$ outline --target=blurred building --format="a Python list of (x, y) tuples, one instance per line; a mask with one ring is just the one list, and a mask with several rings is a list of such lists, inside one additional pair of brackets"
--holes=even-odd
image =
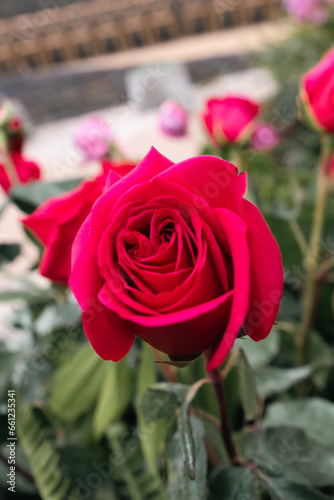
[(157, 43), (189, 35), (219, 30), (230, 29), (237, 26), (274, 19), (278, 16), (281, 0), (275, 0), (88, 0), (84, 1), (66, 0), (2, 0), (0, 4), (0, 73), (9, 73), (48, 66), (72, 60), (86, 58), (145, 45)]

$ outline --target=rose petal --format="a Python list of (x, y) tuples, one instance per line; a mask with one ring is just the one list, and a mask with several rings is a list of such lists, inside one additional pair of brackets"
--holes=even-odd
[(266, 337), (269, 333), (276, 318), (278, 311), (283, 290), (283, 269), (281, 256), (279, 248), (269, 228), (263, 218), (259, 210), (251, 203), (244, 199), (243, 204), (243, 218), (248, 225), (248, 230), (247, 237), (251, 258), (251, 277), (250, 300), (250, 308), (246, 319), (245, 328), (247, 333), (253, 340), (258, 341)]
[(104, 360), (111, 360), (115, 362), (120, 361), (130, 350), (135, 340), (135, 335), (129, 326), (113, 312), (103, 307), (101, 311), (88, 310), (83, 313), (82, 318), (84, 330), (95, 352)]
[(208, 370), (212, 370), (218, 367), (222, 364), (230, 350), (244, 323), (249, 307), (250, 269), (250, 257), (247, 240), (247, 226), (243, 220), (230, 211), (221, 208), (214, 211), (221, 227), (228, 239), (230, 246), (233, 263), (234, 279), (234, 292), (232, 308), (228, 324), (221, 341), (217, 347), (211, 349), (210, 358), (207, 367)]

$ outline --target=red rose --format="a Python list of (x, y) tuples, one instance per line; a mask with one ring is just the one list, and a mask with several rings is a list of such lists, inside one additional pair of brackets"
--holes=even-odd
[(303, 76), (301, 82), (300, 95), (300, 99), (302, 119), (309, 125), (318, 132), (324, 132), (334, 134), (334, 47), (325, 56), (316, 66)]
[[(71, 248), (76, 235), (81, 225), (89, 214), (94, 203), (101, 194), (102, 194), (107, 176), (103, 174), (92, 180), (84, 181), (75, 189), (68, 193), (49, 199), (37, 209), (34, 213), (23, 220), (24, 225), (32, 231), (45, 247), (40, 266), (40, 273), (51, 280), (57, 282), (67, 284), (71, 268)], [(117, 166), (109, 165), (108, 173), (113, 168), (117, 171)], [(127, 165), (128, 172), (135, 165)]]
[(260, 106), (255, 102), (241, 97), (229, 96), (222, 99), (214, 99), (208, 100), (206, 104), (207, 108), (202, 115), (202, 119), (209, 133), (215, 144), (227, 143), (239, 143), (243, 141), (252, 134), (255, 124), (255, 120), (260, 111)]
[(84, 329), (93, 347), (102, 358), (117, 361), (124, 357), (131, 347), (137, 335), (160, 351), (179, 358), (197, 355), (211, 347), (211, 357), (208, 366), (211, 370), (222, 363), (243, 326), (249, 336), (258, 341), (267, 336), (276, 317), (283, 288), (283, 272), (279, 249), (269, 229), (257, 208), (243, 198), (246, 190), (246, 174), (237, 175), (237, 169), (229, 163), (215, 157), (201, 156), (175, 164), (152, 149), (135, 169), (122, 179), (112, 171), (109, 175), (105, 190), (79, 231), (72, 249), (72, 271), (69, 284), (82, 309)]
[[(14, 151), (10, 153), (10, 157), (16, 170), (19, 179), (22, 183), (26, 183), (31, 181), (40, 179), (41, 173), (39, 166), (35, 163), (31, 161), (26, 160), (19, 151)], [(0, 164), (0, 184), (7, 193), (11, 187), (11, 183), (3, 165)]]

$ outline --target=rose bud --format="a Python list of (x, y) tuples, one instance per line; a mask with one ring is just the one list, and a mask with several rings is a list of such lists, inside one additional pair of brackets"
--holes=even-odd
[(74, 141), (77, 148), (83, 153), (85, 161), (95, 160), (110, 156), (110, 153), (115, 143), (115, 137), (108, 125), (105, 121), (98, 117), (89, 117), (83, 121), (74, 136)]
[(94, 205), (90, 214), (81, 227), (72, 248), (72, 269), (69, 284), (83, 312), (83, 325), (91, 345), (103, 359), (117, 361), (123, 358), (131, 348), (136, 335), (157, 349), (180, 361), (198, 356), (210, 348), (209, 369), (214, 369), (224, 361), (241, 329), (255, 341), (263, 340), (269, 333), (277, 315), (283, 288), (283, 272), (280, 251), (274, 238), (258, 209), (244, 198), (246, 190), (246, 174), (238, 175), (236, 167), (226, 161), (210, 156), (200, 156), (175, 164), (153, 149), (131, 172), (121, 179), (114, 171), (110, 172), (104, 192)]
[(187, 134), (188, 116), (187, 112), (178, 104), (174, 101), (170, 100), (166, 100), (159, 108), (158, 119), (159, 129), (166, 135), (172, 137), (182, 137)]
[(273, 127), (265, 123), (260, 123), (254, 131), (251, 139), (250, 144), (252, 148), (259, 152), (264, 152), (269, 151), (273, 149), (278, 145), (279, 141), (279, 136)]
[(207, 108), (202, 115), (202, 119), (209, 134), (215, 145), (219, 145), (229, 143), (241, 143), (250, 137), (255, 127), (255, 121), (260, 111), (260, 106), (255, 102), (242, 97), (233, 96), (229, 96), (221, 99), (211, 99), (207, 101), (206, 106)]
[(318, 133), (327, 133), (334, 134), (334, 48), (330, 50), (318, 64), (302, 77), (301, 81), (299, 105), (301, 118), (303, 122)]
[[(83, 181), (77, 188), (65, 194), (51, 198), (36, 209), (34, 213), (28, 216), (22, 220), (23, 224), (33, 233), (42, 244), (44, 248), (42, 259), (40, 265), (40, 273), (47, 278), (55, 282), (67, 284), (70, 273), (71, 265), (71, 248), (76, 235), (81, 225), (90, 212), (94, 203), (102, 193), (104, 188), (107, 176), (105, 171), (105, 174), (99, 175), (95, 179)], [(121, 165), (120, 170), (114, 165), (109, 164), (109, 169), (114, 168), (120, 179), (122, 169), (130, 171), (135, 165)]]
[[(15, 169), (18, 178), (21, 183), (27, 183), (36, 180), (40, 179), (41, 173), (39, 166), (35, 162), (25, 159), (20, 151), (22, 144), (18, 137), (17, 140), (13, 142), (9, 141), (10, 150), (8, 154)], [(0, 163), (0, 184), (6, 193), (12, 188), (10, 177), (9, 177), (5, 165)], [(11, 144), (14, 148), (13, 152), (12, 149)], [(15, 147), (12, 145), (15, 144)]]

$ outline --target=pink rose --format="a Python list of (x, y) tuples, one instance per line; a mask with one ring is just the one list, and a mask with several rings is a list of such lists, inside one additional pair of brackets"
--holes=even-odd
[(175, 102), (171, 100), (167, 100), (160, 106), (158, 116), (158, 121), (160, 130), (167, 136), (176, 137), (181, 137), (186, 135), (187, 131), (188, 120), (188, 116), (185, 110), (179, 105)]
[(262, 152), (269, 151), (275, 148), (279, 142), (279, 136), (273, 127), (265, 123), (260, 123), (254, 131), (251, 140), (251, 147), (257, 151)]
[(238, 143), (242, 142), (252, 134), (255, 126), (255, 121), (260, 111), (260, 106), (255, 102), (241, 97), (233, 96), (229, 96), (221, 99), (211, 99), (207, 101), (206, 106), (207, 108), (202, 115), (202, 119), (207, 130), (214, 143), (217, 145), (224, 143)]
[(137, 335), (157, 349), (179, 359), (198, 355), (208, 349), (212, 350), (208, 369), (217, 368), (225, 359), (242, 327), (251, 338), (257, 341), (266, 337), (270, 331), (277, 314), (283, 287), (283, 273), (280, 252), (276, 242), (258, 209), (244, 198), (246, 190), (246, 174), (238, 175), (237, 169), (231, 164), (216, 157), (200, 156), (175, 164), (153, 149), (129, 174), (122, 178), (111, 170), (104, 192), (94, 205), (90, 214), (80, 229), (72, 248), (72, 271), (69, 284), (83, 311), (83, 325), (88, 338), (96, 352), (104, 359), (118, 361), (127, 354)]
[(115, 138), (107, 123), (98, 117), (89, 117), (83, 121), (74, 136), (74, 141), (77, 148), (82, 151), (84, 155), (84, 159), (88, 161), (102, 158), (108, 155), (111, 147), (115, 141)]
[(325, 6), (323, 0), (284, 0), (283, 5), (286, 11), (297, 20), (301, 22), (310, 21), (316, 24), (323, 24), (328, 18), (328, 11)]
[(318, 132), (334, 134), (334, 48), (332, 48), (317, 65), (302, 77), (300, 91), (300, 108), (303, 120), (314, 129)]

